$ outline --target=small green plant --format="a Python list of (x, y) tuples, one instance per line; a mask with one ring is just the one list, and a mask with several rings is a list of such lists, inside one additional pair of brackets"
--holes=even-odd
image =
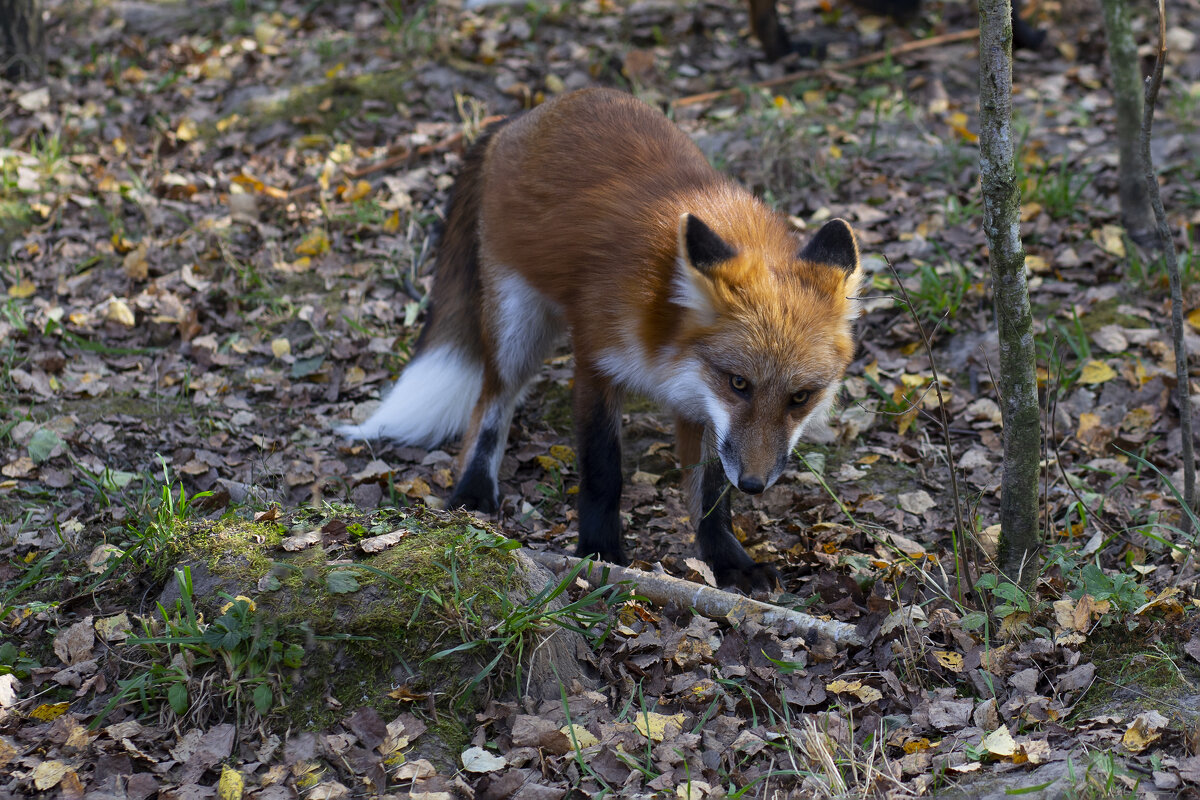
[[(934, 244), (943, 262), (940, 267), (925, 261), (916, 262), (917, 268), (918, 286), (909, 293), (916, 307), (912, 311), (922, 319), (939, 320), (944, 317), (951, 318), (956, 316), (966, 297), (970, 284), (970, 275), (965, 266), (951, 258), (941, 246)], [(903, 305), (898, 299), (898, 305)]]
[(169, 552), (179, 535), (180, 525), (195, 515), (195, 501), (213, 495), (208, 491), (197, 493), (189, 497), (181, 482), (178, 486), (178, 494), (175, 493), (169, 470), (165, 460), (160, 456), (163, 472), (163, 482), (157, 504), (150, 518), (141, 524), (130, 526), (129, 531), (133, 538), (133, 549), (142, 564), (150, 566), (156, 564), (162, 555)]
[(1029, 199), (1039, 203), (1054, 219), (1065, 219), (1081, 214), (1080, 201), (1083, 192), (1093, 179), (1093, 175), (1083, 174), (1069, 168), (1067, 161), (1064, 157), (1058, 163), (1058, 168), (1054, 170), (1049, 162), (1044, 163), (1040, 171), (1032, 177), (1032, 185), (1029, 190)]
[(302, 643), (309, 632), (299, 625), (281, 629), (259, 615), (253, 599), (220, 594), (226, 601), (217, 618), (208, 624), (195, 609), (190, 567), (174, 570), (181, 597), (170, 612), (159, 602), (157, 620), (143, 620), (143, 635), (127, 639), (127, 645), (139, 648), (153, 660), (140, 674), (118, 683), (118, 690), (93, 727), (117, 706), (137, 701), (146, 714), (165, 703), (177, 717), (205, 718), (233, 713), (240, 724), (254, 715), (265, 717), (285, 698), (281, 671), (300, 667), (305, 653)]
[[(416, 614), (425, 601), (430, 601), (460, 628), (462, 643), (433, 653), (427, 660), (438, 661), (455, 655), (478, 651), (488, 660), (460, 690), (456, 702), (460, 703), (482, 685), (500, 674), (514, 676), (519, 686), (528, 648), (535, 644), (539, 633), (553, 626), (580, 633), (597, 645), (602, 643), (611, 629), (612, 618), (600, 603), (609, 606), (626, 602), (633, 597), (627, 586), (620, 584), (603, 586), (557, 608), (551, 607), (591, 564), (590, 558), (579, 562), (559, 582), (549, 584), (526, 600), (514, 602), (503, 589), (490, 586), (469, 595), (459, 573), (484, 549), (513, 550), (521, 544), (480, 529), (472, 529), (469, 546), (452, 548), (446, 563), (438, 564), (450, 579), (450, 592), (443, 592), (433, 588), (423, 590)], [(516, 565), (509, 565), (510, 579), (501, 582), (501, 586), (512, 585), (511, 574)], [(497, 670), (506, 661), (512, 669)]]
[(1071, 800), (1117, 800), (1121, 798), (1136, 799), (1138, 781), (1130, 776), (1122, 764), (1115, 759), (1112, 753), (1103, 751), (1091, 751), (1087, 753), (1088, 763), (1082, 774), (1078, 774), (1073, 760), (1069, 757), (1066, 781), (1069, 785), (1063, 796)]

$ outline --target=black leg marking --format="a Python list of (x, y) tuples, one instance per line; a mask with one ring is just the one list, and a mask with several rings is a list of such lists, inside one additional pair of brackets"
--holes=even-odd
[(471, 460), (456, 483), (454, 491), (448, 503), (449, 508), (465, 507), (470, 510), (476, 510), (493, 515), (498, 509), (498, 484), (496, 476), (491, 474), (491, 466), (495, 450), (498, 446), (498, 431), (494, 428), (485, 428), (477, 437)]
[(697, 528), (697, 540), (702, 557), (711, 566), (720, 585), (733, 585), (747, 592), (758, 590), (770, 591), (781, 582), (779, 573), (773, 566), (756, 562), (747, 553), (732, 531), (730, 503), (731, 486), (727, 480), (719, 458), (710, 458), (702, 467), (701, 490), (702, 515)]
[[(620, 503), (622, 487), (619, 418), (619, 407), (614, 400), (599, 392), (597, 396), (576, 399), (576, 422), (579, 444), (580, 488), (578, 496), (579, 538), (576, 553), (580, 556), (595, 555), (604, 560), (623, 565), (627, 563), (621, 543)], [(590, 387), (576, 382), (576, 392), (588, 392)]]

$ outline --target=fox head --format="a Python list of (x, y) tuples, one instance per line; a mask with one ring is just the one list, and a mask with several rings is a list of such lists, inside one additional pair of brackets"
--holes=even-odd
[(762, 225), (770, 230), (749, 230), (723, 225), (729, 231), (723, 238), (693, 213), (679, 217), (676, 271), (672, 300), (687, 309), (687, 364), (708, 424), (711, 448), (715, 448), (729, 481), (747, 493), (759, 493), (776, 482), (808, 421), (829, 411), (841, 378), (854, 353), (853, 323), (860, 313), (857, 297), (863, 279), (857, 244), (850, 226), (840, 218), (829, 221), (801, 248), (777, 217)]

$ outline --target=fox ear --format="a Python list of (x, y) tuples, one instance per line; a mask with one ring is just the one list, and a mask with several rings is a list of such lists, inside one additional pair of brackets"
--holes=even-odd
[(689, 213), (684, 213), (679, 218), (677, 234), (677, 248), (676, 271), (672, 286), (671, 301), (694, 312), (702, 325), (712, 324), (716, 317), (712, 283), (714, 267), (734, 257), (735, 251), (703, 222)]
[(736, 251), (697, 217), (689, 213), (684, 213), (679, 217), (678, 232), (678, 253), (681, 258), (707, 276), (713, 267), (731, 259), (736, 255)]
[(812, 237), (798, 255), (801, 260), (834, 267), (852, 275), (859, 267), (859, 251), (854, 234), (849, 224), (841, 219), (833, 219), (828, 222)]

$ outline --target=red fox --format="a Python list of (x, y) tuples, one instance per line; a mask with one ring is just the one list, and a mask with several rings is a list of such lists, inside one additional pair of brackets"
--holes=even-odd
[(466, 431), (456, 484), (449, 504), (492, 513), (498, 509), (497, 473), (514, 412), (525, 387), (563, 333), (569, 334), (575, 357), (574, 408), (579, 473), (577, 553), (626, 564), (621, 538), (620, 419), (623, 392), (638, 391), (675, 411), (680, 462), (688, 471), (699, 550), (723, 585), (769, 589), (779, 578), (773, 567), (752, 560), (732, 533), (727, 481), (748, 493), (760, 493), (778, 479), (807, 422), (827, 412), (855, 348), (852, 330), (862, 276), (856, 239), (846, 221), (830, 220), (801, 248), (787, 220), (713, 169), (691, 139), (657, 110), (616, 90), (585, 88), (488, 128), (469, 151), (451, 194), (428, 315), (412, 359), (378, 409), (364, 424), (340, 429), (353, 438), (389, 437), (403, 443), (429, 446)]

